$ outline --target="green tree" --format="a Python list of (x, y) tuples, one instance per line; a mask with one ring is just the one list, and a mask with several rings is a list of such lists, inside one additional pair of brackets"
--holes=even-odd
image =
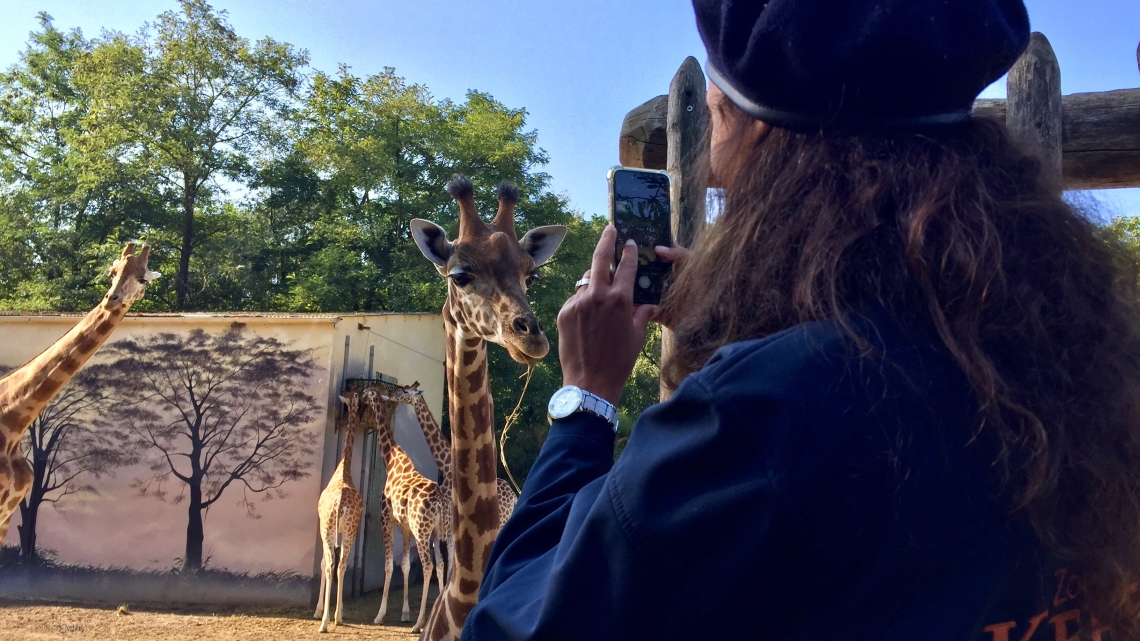
[(173, 194), (181, 211), (177, 267), (175, 272), (176, 308), (185, 309), (188, 303), (191, 257), (199, 240), (196, 230), (197, 218), (207, 212), (220, 178), (238, 182), (249, 178), (257, 153), (278, 142), (277, 124), (286, 116), (308, 61), (307, 53), (268, 38), (252, 43), (236, 35), (226, 20), (226, 12), (216, 12), (203, 0), (182, 0), (180, 12), (168, 11), (133, 37), (112, 33), (94, 42), (76, 63), (74, 82), (88, 97), (89, 105), (80, 122), (84, 179), (95, 180), (125, 161), (144, 169)]
[(41, 31), (33, 32), (19, 62), (0, 76), (0, 306), (11, 309), (50, 309), (73, 310), (91, 306), (103, 294), (99, 277), (110, 256), (117, 252), (122, 239), (139, 237), (151, 225), (162, 223), (161, 197), (155, 185), (123, 163), (111, 163), (97, 176), (82, 176), (81, 155), (75, 144), (90, 100), (73, 82), (76, 61), (91, 50), (91, 44), (77, 31), (65, 33), (55, 28), (49, 15), (39, 14)]

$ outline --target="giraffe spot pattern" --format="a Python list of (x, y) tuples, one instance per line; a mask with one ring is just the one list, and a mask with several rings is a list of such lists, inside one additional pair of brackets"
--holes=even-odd
[(71, 356), (67, 356), (60, 364), (61, 370), (68, 373), (74, 373), (80, 366), (79, 360)]
[(79, 340), (76, 347), (80, 353), (85, 353), (93, 351), (98, 344), (98, 341), (94, 338), (90, 336), (85, 336)]
[(475, 500), (472, 511), (471, 520), (475, 527), (478, 535), (481, 536), (498, 528), (499, 514), (498, 499), (497, 495), (493, 498), (480, 497)]
[(99, 323), (95, 329), (95, 332), (100, 335), (104, 335), (109, 333), (115, 328), (115, 324), (112, 320), (108, 319)]
[(491, 485), (495, 484), (497, 478), (496, 473), (495, 450), (493, 442), (487, 442), (476, 452), (475, 457), (477, 468), (477, 479), (478, 483), (486, 485)]
[(493, 419), (491, 399), (489, 394), (484, 394), (479, 400), (471, 405), (472, 422), (477, 432), (473, 433), (472, 440), (477, 439), (481, 434), (485, 434), (491, 432), (493, 425)]
[(485, 570), (487, 562), (488, 563), (494, 543), (494, 540), (486, 544), (482, 558), (483, 560), (483, 568), (480, 569), (481, 572)]
[(475, 604), (474, 602), (469, 602), (456, 599), (452, 605), (453, 624), (455, 630), (460, 630), (468, 615), (473, 608)]
[[(465, 503), (471, 499), (474, 493), (467, 478), (460, 476), (453, 481), (456, 495), (459, 503)], [(466, 452), (461, 453), (466, 455)]]
[(32, 400), (38, 402), (42, 402), (51, 398), (62, 386), (63, 381), (53, 379), (49, 379), (40, 385), (31, 396)]
[(481, 343), (483, 339), (476, 337), (472, 338), (465, 339), (465, 345), (469, 348), (473, 348), (477, 346)]
[(11, 430), (18, 430), (22, 428), (23, 420), (23, 415), (19, 412), (15, 410), (11, 410), (0, 415), (0, 426), (8, 428)]
[(470, 533), (465, 531), (462, 535), (456, 537), (455, 546), (455, 550), (456, 562), (462, 567), (467, 570), (474, 570), (474, 543)]
[(463, 364), (465, 367), (471, 365), (479, 355), (476, 351), (465, 351), (463, 354)]
[(461, 593), (465, 595), (470, 595), (476, 593), (480, 586), (479, 582), (472, 580), (464, 579), (460, 579), (458, 583), (458, 588)]
[(469, 389), (468, 393), (473, 395), (480, 393), (485, 393), (487, 385), (487, 361), (483, 358), (478, 366), (467, 378)]

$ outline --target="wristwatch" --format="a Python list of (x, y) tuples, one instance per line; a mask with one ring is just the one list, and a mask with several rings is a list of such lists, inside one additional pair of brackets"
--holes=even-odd
[(551, 421), (567, 417), (575, 413), (582, 412), (593, 414), (602, 418), (608, 422), (616, 433), (618, 429), (619, 419), (617, 409), (614, 405), (596, 395), (572, 385), (567, 385), (556, 391), (552, 396), (548, 405), (548, 417)]

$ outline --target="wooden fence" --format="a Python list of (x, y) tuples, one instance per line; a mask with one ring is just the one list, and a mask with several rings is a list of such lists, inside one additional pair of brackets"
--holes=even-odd
[[(1038, 152), (1059, 189), (1091, 189), (1140, 187), (1140, 89), (1061, 95), (1060, 68), (1052, 47), (1044, 35), (1034, 32), (1027, 50), (1008, 74), (1006, 100), (981, 99), (974, 103), (975, 115), (1003, 121), (1015, 139)], [(689, 247), (706, 220), (704, 186), (698, 183), (692, 168), (707, 125), (706, 81), (697, 59), (687, 57), (671, 82), (669, 94), (655, 97), (629, 112), (623, 121), (619, 141), (619, 156), (622, 166), (668, 170), (672, 180), (672, 229), (676, 244)], [(665, 330), (662, 342), (662, 361), (674, 347), (670, 333)], [(661, 386), (662, 401), (671, 393)], [(1140, 46), (1137, 47), (1137, 64), (1140, 69)]]

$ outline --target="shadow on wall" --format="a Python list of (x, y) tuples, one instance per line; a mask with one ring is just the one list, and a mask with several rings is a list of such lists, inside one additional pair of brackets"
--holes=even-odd
[(21, 559), (18, 546), (5, 546), (0, 552), (0, 597), (27, 599), (56, 599), (110, 603), (169, 603), (173, 602), (228, 605), (309, 606), (311, 577), (290, 572), (268, 572), (255, 574), (205, 567), (191, 573), (182, 573), (175, 569), (164, 571), (135, 570), (122, 567), (102, 568), (57, 563), (53, 552), (43, 549), (35, 560), (27, 561)]

